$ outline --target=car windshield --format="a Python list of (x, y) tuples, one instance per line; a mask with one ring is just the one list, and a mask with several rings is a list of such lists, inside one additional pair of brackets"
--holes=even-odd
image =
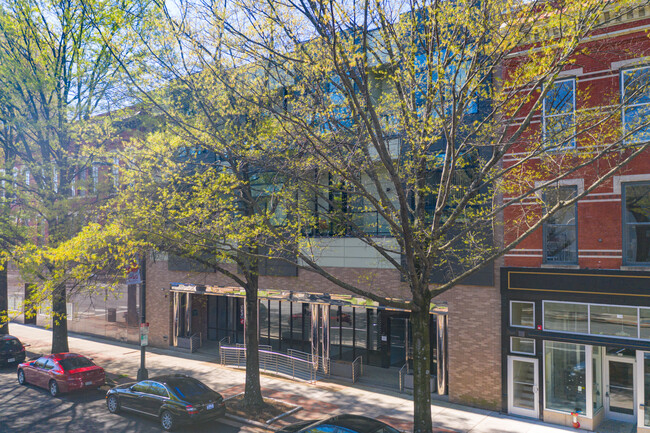
[(208, 392), (211, 392), (212, 390), (202, 383), (197, 380), (188, 378), (179, 380), (168, 381), (168, 385), (174, 392), (177, 396), (183, 399), (199, 396)]
[(59, 363), (64, 370), (68, 371), (80, 368), (94, 366), (95, 364), (87, 358), (80, 356), (76, 357), (69, 357), (59, 360)]

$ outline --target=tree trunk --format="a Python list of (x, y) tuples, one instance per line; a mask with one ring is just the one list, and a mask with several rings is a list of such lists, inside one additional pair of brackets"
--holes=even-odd
[(431, 362), (430, 357), (430, 330), (429, 326), (430, 320), (429, 306), (430, 300), (421, 300), (416, 304), (414, 300), (411, 316), (411, 320), (413, 328), (413, 333), (414, 387), (413, 395), (414, 403), (414, 433), (432, 433), (432, 427), (431, 408), (430, 369)]
[(8, 312), (8, 280), (7, 263), (5, 263), (0, 271), (0, 334), (8, 334), (9, 332), (8, 319), (9, 321)]
[(254, 276), (246, 289), (246, 297), (245, 301), (246, 315), (246, 327), (245, 331), (246, 337), (246, 378), (245, 383), (244, 406), (254, 409), (264, 406), (260, 383), (259, 358), (258, 310), (258, 297), (257, 276)]
[(69, 348), (68, 344), (67, 323), (66, 298), (66, 292), (65, 285), (60, 285), (52, 292), (52, 311), (53, 315), (52, 320), (52, 353), (68, 352)]

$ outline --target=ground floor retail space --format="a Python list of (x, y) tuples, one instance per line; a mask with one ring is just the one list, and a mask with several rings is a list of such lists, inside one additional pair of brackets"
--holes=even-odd
[(636, 432), (650, 432), (650, 273), (614, 271), (593, 271), (508, 268), (502, 270), (503, 364), (503, 409), (511, 414), (541, 419), (548, 422), (594, 430), (605, 423), (616, 421), (636, 425)]
[[(259, 291), (258, 321), (260, 345), (276, 352), (286, 352), (290, 349), (328, 358), (333, 361), (351, 362), (361, 356), (364, 365), (387, 368), (393, 367), (410, 369), (412, 365), (412, 328), (410, 322), (410, 312), (384, 308), (367, 300), (349, 296), (273, 291)], [(245, 308), (243, 291), (225, 288), (181, 285), (172, 285), (173, 333), (172, 344), (177, 345), (180, 339), (199, 334), (203, 340), (245, 344)], [(437, 305), (430, 317), (431, 372), (443, 379), (441, 384), (446, 384), (446, 307)]]

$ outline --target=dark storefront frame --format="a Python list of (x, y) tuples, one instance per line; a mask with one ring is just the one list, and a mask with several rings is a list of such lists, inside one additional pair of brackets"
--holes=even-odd
[[(544, 325), (544, 302), (586, 304), (598, 306), (613, 306), (650, 308), (650, 273), (641, 271), (541, 269), (537, 268), (501, 268), (502, 325), (502, 409), (505, 413), (508, 409), (508, 356), (536, 359), (539, 366), (537, 380), (540, 390), (538, 394), (539, 415), (541, 417), (545, 409), (544, 342), (568, 343), (598, 347), (605, 347), (607, 351), (626, 350), (635, 350), (650, 351), (650, 340), (583, 333), (545, 330)], [(512, 301), (532, 302), (534, 306), (534, 326), (511, 326), (511, 305)], [(516, 337), (534, 340), (534, 354), (527, 354), (511, 350), (511, 337)], [(591, 396), (586, 395), (588, 403)]]
[[(330, 324), (327, 339), (330, 352), (327, 356), (334, 361), (351, 361), (362, 355), (364, 364), (387, 368), (392, 366), (401, 368), (406, 362), (412, 367), (410, 312), (396, 309), (386, 309), (367, 301), (355, 306), (359, 299), (351, 296), (273, 291), (259, 291), (259, 328), (260, 344), (270, 346), (274, 350), (285, 352), (290, 349), (309, 353), (313, 351), (311, 342), (312, 332), (312, 309), (313, 305), (328, 306), (328, 317), (318, 317), (319, 329), (324, 319)], [(233, 314), (228, 307), (224, 313), (225, 318), (213, 317), (215, 311), (221, 311), (222, 304), (231, 307), (234, 302), (243, 313), (244, 292), (240, 289), (177, 284), (172, 283), (172, 292), (207, 296), (207, 339), (220, 341), (227, 336), (230, 343), (244, 343), (243, 316)], [(437, 315), (446, 314), (446, 305), (436, 305), (430, 320), (431, 372), (437, 371)], [(350, 316), (345, 324), (349, 329), (339, 325), (337, 335), (336, 328), (332, 331), (332, 319), (341, 317), (345, 314)], [(404, 337), (394, 335), (395, 320), (404, 322)], [(351, 345), (344, 345), (344, 332), (351, 332)], [(365, 325), (359, 326), (365, 319)]]

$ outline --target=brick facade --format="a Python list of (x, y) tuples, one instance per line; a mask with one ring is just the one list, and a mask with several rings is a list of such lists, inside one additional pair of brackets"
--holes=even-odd
[(499, 291), (496, 287), (466, 286), (460, 285), (454, 288), (436, 298), (436, 300), (447, 301), (449, 310), (448, 319), (448, 385), (450, 401), (462, 404), (499, 411), (501, 402), (501, 300)]

